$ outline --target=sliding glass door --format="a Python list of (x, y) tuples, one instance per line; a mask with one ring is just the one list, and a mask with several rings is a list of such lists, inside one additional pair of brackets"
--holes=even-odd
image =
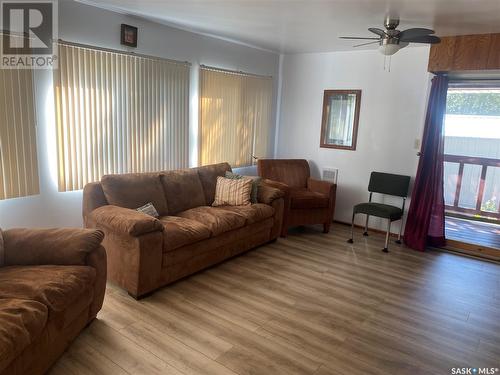
[(460, 242), (485, 248), (500, 249), (500, 85), (500, 81), (462, 81), (460, 82), (451, 82), (448, 90), (447, 111), (445, 118), (444, 179), (444, 185), (446, 217), (446, 235), (448, 240)]

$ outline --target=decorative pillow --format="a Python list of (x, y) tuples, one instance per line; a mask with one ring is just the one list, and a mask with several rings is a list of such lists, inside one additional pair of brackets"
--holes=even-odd
[(130, 173), (126, 174), (122, 174), (106, 175), (102, 177), (101, 184), (105, 196), (109, 204), (112, 205), (131, 209), (135, 209), (149, 202), (153, 204), (160, 215), (168, 215), (168, 210), (164, 190), (161, 182), (159, 173)]
[(215, 199), (212, 206), (218, 206), (229, 205), (233, 206), (244, 205), (251, 205), (250, 196), (252, 185), (252, 180), (247, 178), (235, 179), (231, 179), (219, 176), (216, 183)]
[(4, 251), (4, 243), (3, 238), (2, 231), (0, 228), (0, 267), (4, 265), (4, 260), (5, 256)]
[(258, 176), (245, 176), (237, 174), (228, 171), (225, 173), (225, 177), (231, 179), (237, 179), (248, 178), (252, 180), (251, 202), (253, 204), (258, 203), (258, 189), (261, 182), (262, 178)]
[(159, 215), (153, 204), (150, 202), (136, 209), (136, 211), (140, 212), (158, 219)]

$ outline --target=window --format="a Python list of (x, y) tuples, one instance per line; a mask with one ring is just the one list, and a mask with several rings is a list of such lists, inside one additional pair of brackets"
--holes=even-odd
[(19, 69), (0, 69), (0, 199), (5, 199), (39, 194), (39, 184), (36, 141), (36, 125), (34, 101), (33, 74), (31, 70)]
[(252, 165), (254, 161), (253, 157), (264, 157), (268, 155), (269, 143), (271, 128), (272, 94), (272, 78), (242, 74), (234, 72), (223, 71), (212, 68), (202, 67), (200, 74), (200, 165), (204, 165), (228, 161), (233, 167), (238, 167)]
[(59, 52), (59, 69), (54, 72), (58, 155), (58, 179), (59, 191), (82, 189), (86, 183), (99, 180), (104, 174), (166, 170), (188, 167), (189, 125), (188, 121), (189, 103), (189, 64), (151, 57), (65, 44), (61, 44)]

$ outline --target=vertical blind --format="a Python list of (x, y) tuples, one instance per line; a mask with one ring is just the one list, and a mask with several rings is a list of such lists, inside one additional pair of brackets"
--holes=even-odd
[(200, 74), (200, 151), (199, 155), (200, 164), (204, 165), (227, 161), (234, 167), (247, 166), (253, 164), (253, 156), (260, 157), (267, 157), (271, 128), (272, 104), (272, 78), (240, 74), (206, 67), (201, 67)]
[(21, 69), (0, 69), (0, 199), (14, 198), (37, 194), (39, 193), (39, 185), (36, 140), (36, 123), (34, 97), (33, 74), (31, 70)]
[(99, 180), (104, 174), (154, 171), (188, 167), (189, 152), (189, 64), (150, 57), (64, 44), (59, 45), (59, 69), (54, 72), (58, 155), (58, 179), (59, 191), (82, 189), (86, 183)]

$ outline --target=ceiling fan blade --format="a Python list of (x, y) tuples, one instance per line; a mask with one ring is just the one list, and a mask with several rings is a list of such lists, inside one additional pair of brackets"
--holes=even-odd
[(422, 28), (412, 28), (400, 32), (399, 35), (400, 40), (416, 37), (425, 36), (436, 33), (435, 32), (435, 31), (430, 29)]
[(382, 37), (386, 36), (387, 35), (385, 31), (381, 29), (377, 28), (368, 28), (369, 31), (373, 33)]
[(440, 43), (441, 39), (436, 36), (429, 35), (425, 36), (421, 36), (410, 38), (400, 39), (401, 42), (417, 43), (434, 44)]
[(344, 39), (355, 40), (380, 40), (380, 38), (370, 37), (344, 37), (342, 36), (338, 38)]
[(376, 41), (374, 41), (360, 44), (352, 46), (354, 47), (358, 47), (362, 46), (369, 45), (377, 43), (378, 45), (379, 41), (378, 40)]

